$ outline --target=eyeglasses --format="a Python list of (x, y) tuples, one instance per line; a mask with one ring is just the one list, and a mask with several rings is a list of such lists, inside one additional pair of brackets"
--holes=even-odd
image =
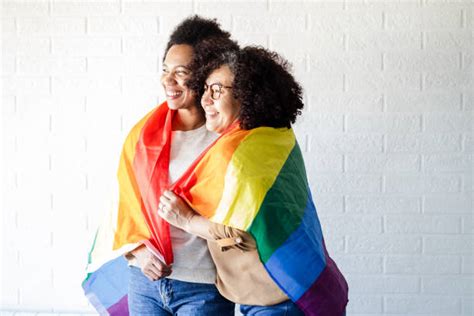
[(207, 92), (210, 87), (211, 95), (211, 99), (216, 100), (218, 100), (220, 97), (222, 92), (222, 88), (226, 88), (230, 89), (233, 87), (229, 86), (225, 86), (219, 83), (214, 83), (210, 85), (204, 84), (204, 93)]

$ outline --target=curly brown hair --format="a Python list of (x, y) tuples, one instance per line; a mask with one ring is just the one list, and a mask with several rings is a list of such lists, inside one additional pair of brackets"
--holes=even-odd
[(195, 48), (194, 60), (192, 64), (193, 78), (188, 82), (188, 86), (201, 96), (203, 91), (203, 83), (212, 72), (226, 64), (234, 74), (233, 91), (233, 96), (241, 102), (239, 117), (241, 129), (251, 129), (263, 126), (279, 128), (284, 127), (290, 128), (296, 119), (304, 105), (302, 99), (302, 89), (290, 72), (290, 63), (275, 52), (270, 51), (262, 47), (249, 46), (240, 50), (232, 45), (226, 45), (222, 39), (211, 39), (200, 42)]

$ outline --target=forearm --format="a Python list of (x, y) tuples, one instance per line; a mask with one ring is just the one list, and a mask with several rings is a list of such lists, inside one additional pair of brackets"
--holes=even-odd
[(184, 228), (184, 230), (191, 234), (196, 235), (204, 239), (209, 240), (214, 240), (214, 237), (211, 235), (210, 230), (212, 223), (206, 218), (200, 215), (195, 214), (190, 220), (189, 220), (187, 224)]

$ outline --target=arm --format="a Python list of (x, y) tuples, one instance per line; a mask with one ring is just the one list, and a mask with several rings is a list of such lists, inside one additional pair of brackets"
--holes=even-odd
[(158, 212), (161, 217), (174, 226), (182, 229), (189, 233), (196, 235), (204, 239), (217, 242), (223, 251), (227, 250), (231, 248), (236, 248), (245, 251), (256, 249), (254, 238), (244, 231), (220, 224), (214, 223), (197, 213), (180, 197), (169, 191), (165, 191), (160, 200), (160, 204)]

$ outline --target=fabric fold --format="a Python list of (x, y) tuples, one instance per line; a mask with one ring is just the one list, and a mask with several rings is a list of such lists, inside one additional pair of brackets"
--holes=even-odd
[(86, 296), (99, 313), (106, 315), (128, 315), (127, 295), (128, 291), (128, 264), (123, 255), (131, 251), (140, 245), (145, 244), (148, 249), (168, 264), (173, 263), (173, 256), (169, 228), (169, 224), (157, 215), (159, 199), (163, 191), (169, 188), (169, 164), (171, 137), (171, 126), (175, 111), (169, 109), (165, 101), (149, 113), (136, 124), (129, 133), (123, 146), (117, 175), (119, 192), (118, 200), (104, 217), (98, 229), (89, 255), (87, 269), (87, 276), (82, 285)]

